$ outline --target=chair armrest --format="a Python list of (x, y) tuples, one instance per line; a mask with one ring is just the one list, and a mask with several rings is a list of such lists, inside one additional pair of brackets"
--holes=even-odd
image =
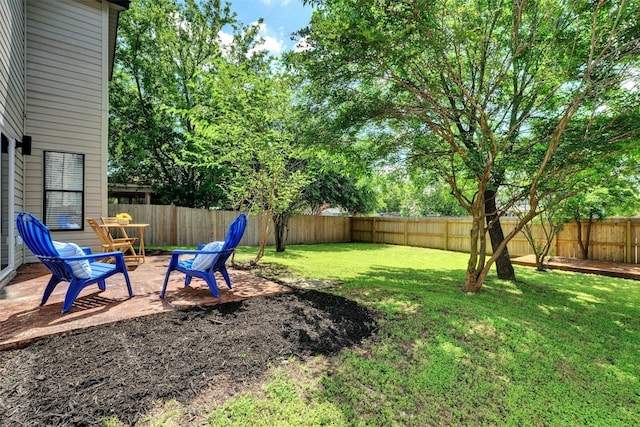
[(188, 254), (192, 254), (196, 255), (201, 254), (214, 254), (233, 251), (235, 248), (234, 249), (230, 249), (215, 251), (192, 250), (172, 250), (172, 255), (175, 254), (179, 255)]
[(217, 254), (229, 252), (233, 252), (234, 249), (225, 249), (227, 250), (215, 251), (189, 250), (172, 250), (171, 263), (176, 264), (178, 263), (181, 255), (196, 255)]
[(91, 262), (96, 259), (100, 259), (110, 257), (123, 257), (123, 253), (119, 251), (115, 252), (112, 252), (92, 254), (87, 254), (83, 256), (61, 257), (59, 258), (65, 261), (77, 261), (88, 260)]

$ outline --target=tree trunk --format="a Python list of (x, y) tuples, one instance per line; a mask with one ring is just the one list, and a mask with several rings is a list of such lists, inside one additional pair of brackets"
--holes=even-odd
[(582, 221), (580, 221), (580, 215), (577, 211), (573, 217), (578, 227), (578, 234), (577, 238), (580, 249), (580, 255), (582, 259), (589, 259), (589, 246), (591, 243), (591, 226), (593, 223), (593, 212), (589, 213), (589, 218), (587, 221), (587, 231), (586, 236), (582, 237)]
[(484, 224), (485, 220), (484, 211), (484, 205), (481, 195), (473, 204), (472, 211), (472, 225), (470, 233), (470, 255), (467, 267), (465, 282), (463, 289), (464, 292), (476, 292), (480, 290), (486, 276), (483, 272), (486, 264), (486, 235), (484, 231)]
[(259, 261), (264, 255), (269, 233), (270, 229), (270, 224), (269, 217), (268, 213), (264, 214), (260, 214), (257, 216), (259, 235), (259, 242), (258, 251), (255, 258), (249, 263), (256, 266)]
[(288, 224), (289, 216), (285, 214), (279, 214), (273, 216), (273, 220), (275, 225), (275, 230), (274, 228), (276, 247), (276, 252), (284, 252), (286, 248), (286, 242), (288, 235)]
[(587, 225), (587, 229), (586, 234), (584, 250), (585, 249), (584, 255), (584, 259), (588, 259), (589, 255), (590, 239), (592, 229), (593, 219), (593, 215), (590, 215)]
[[(491, 241), (493, 251), (495, 252), (504, 239), (504, 234), (501, 226), (500, 219), (497, 214), (497, 209), (495, 199), (496, 193), (492, 190), (486, 190), (484, 199), (486, 220), (488, 226), (488, 230)], [(512, 265), (507, 247), (506, 246), (496, 261), (496, 267), (498, 278), (505, 280), (516, 280), (514, 269)]]
[(589, 253), (590, 239), (594, 215), (591, 212), (586, 225), (586, 235), (583, 241), (582, 224), (580, 218), (578, 214), (574, 217), (577, 225), (577, 238), (579, 246), (581, 253), (582, 259), (589, 259)]

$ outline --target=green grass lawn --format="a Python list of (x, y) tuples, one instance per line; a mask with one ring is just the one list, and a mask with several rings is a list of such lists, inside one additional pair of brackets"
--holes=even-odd
[[(541, 273), (532, 268), (516, 267), (517, 283), (498, 280), (492, 272), (479, 294), (466, 294), (461, 291), (468, 255), (420, 248), (363, 244), (289, 245), (283, 254), (268, 248), (262, 262), (286, 266), (294, 276), (344, 281), (340, 286), (330, 291), (358, 301), (375, 313), (380, 328), (375, 335), (358, 347), (344, 351), (339, 356), (302, 363), (293, 361), (288, 367), (273, 368), (272, 378), (260, 393), (246, 394), (212, 410), (208, 416), (210, 425), (293, 426), (340, 425), (366, 426), (427, 425), (628, 426), (640, 424), (640, 282), (599, 276), (555, 271)], [(236, 260), (249, 260), (257, 249), (244, 247), (238, 249)]]

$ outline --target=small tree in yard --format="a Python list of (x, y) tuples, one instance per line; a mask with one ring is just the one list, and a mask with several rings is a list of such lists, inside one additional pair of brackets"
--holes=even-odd
[(359, 185), (355, 179), (335, 171), (322, 171), (314, 168), (314, 162), (312, 161), (306, 164), (305, 171), (309, 180), (296, 194), (292, 194), (292, 198), (289, 203), (280, 210), (274, 216), (276, 252), (284, 252), (287, 244), (289, 221), (292, 216), (308, 209), (317, 213), (321, 205), (328, 204), (334, 207), (341, 207), (352, 213), (366, 212), (370, 208), (368, 203), (372, 196), (363, 185)]
[(283, 231), (282, 224), (299, 203), (299, 194), (311, 179), (305, 167), (311, 153), (301, 141), (299, 114), (294, 107), (290, 82), (287, 76), (274, 71), (275, 65), (271, 59), (264, 57), (256, 57), (231, 67), (219, 69), (217, 73), (203, 76), (203, 84), (208, 87), (210, 100), (204, 101), (187, 113), (193, 123), (200, 150), (194, 154), (194, 160), (215, 168), (225, 168), (233, 173), (222, 178), (220, 184), (233, 206), (241, 206), (258, 214), (260, 235), (259, 240), (259, 250), (253, 263), (257, 263), (263, 255), (271, 230), (271, 220), (276, 224), (276, 236)]
[(606, 184), (594, 187), (569, 199), (564, 209), (564, 214), (577, 224), (577, 237), (581, 259), (589, 259), (589, 251), (591, 240), (591, 234), (593, 223), (615, 215), (622, 215), (637, 214), (640, 204), (637, 182), (631, 182), (612, 175)]
[[(544, 262), (550, 251), (553, 240), (568, 222), (575, 221), (578, 227), (577, 236), (583, 259), (588, 259), (588, 250), (590, 243), (591, 231), (594, 221), (617, 215), (635, 215), (640, 208), (640, 198), (637, 193), (638, 185), (637, 152), (626, 152), (623, 158), (615, 161), (611, 158), (580, 173), (564, 179), (555, 186), (555, 192), (547, 195), (539, 204), (539, 212), (536, 218), (524, 226), (522, 230), (535, 255), (537, 269), (541, 271), (545, 268)], [(516, 209), (517, 215), (521, 218), (523, 209)]]
[[(565, 200), (555, 203), (548, 199), (541, 202), (541, 210), (537, 217), (525, 224), (521, 230), (534, 254), (537, 271), (545, 271), (547, 263), (548, 256), (551, 251), (553, 242), (557, 235), (563, 228), (565, 221), (559, 212), (562, 212)], [(516, 216), (521, 220), (526, 211), (516, 208)]]

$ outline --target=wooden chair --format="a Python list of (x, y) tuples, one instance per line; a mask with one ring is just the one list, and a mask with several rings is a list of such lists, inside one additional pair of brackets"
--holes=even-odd
[[(90, 218), (86, 218), (87, 223), (89, 224), (99, 239), (104, 253), (105, 252), (120, 251), (125, 255), (125, 260), (130, 261), (136, 261), (139, 265), (140, 259), (133, 246), (131, 239), (123, 238), (114, 239), (108, 229), (99, 225), (96, 219)], [(125, 254), (129, 253), (130, 255)]]
[[(63, 304), (62, 313), (66, 313), (70, 308), (82, 289), (92, 284), (97, 284), (100, 290), (104, 291), (106, 287), (105, 279), (120, 272), (124, 275), (130, 298), (134, 296), (124, 259), (123, 253), (119, 251), (97, 254), (91, 254), (90, 248), (83, 249), (72, 243), (53, 242), (48, 228), (30, 213), (22, 212), (17, 217), (16, 223), (18, 231), (24, 243), (35, 256), (51, 271), (52, 275), (45, 289), (40, 306), (45, 304), (56, 286), (63, 281), (70, 282)], [(115, 263), (96, 262), (96, 258), (114, 258)]]
[[(128, 241), (133, 244), (134, 243), (139, 239), (136, 237), (129, 237), (126, 231), (125, 227), (120, 226), (120, 227), (116, 228), (119, 230), (121, 238), (114, 238), (115, 241)], [(118, 224), (118, 221), (116, 217), (101, 217), (101, 220), (103, 224)]]
[[(246, 214), (242, 213), (230, 224), (225, 242), (212, 242), (206, 245), (200, 245), (198, 250), (173, 250), (171, 259), (165, 277), (162, 290), (161, 289), (160, 298), (164, 298), (170, 274), (174, 269), (186, 274), (185, 281), (185, 286), (189, 286), (193, 277), (199, 278), (205, 280), (212, 294), (215, 298), (219, 298), (219, 294), (216, 281), (214, 275), (216, 271), (222, 275), (229, 289), (232, 289), (231, 281), (225, 266), (226, 261), (233, 252), (243, 236), (247, 222)], [(181, 261), (178, 258), (183, 254), (191, 254), (196, 257)]]

